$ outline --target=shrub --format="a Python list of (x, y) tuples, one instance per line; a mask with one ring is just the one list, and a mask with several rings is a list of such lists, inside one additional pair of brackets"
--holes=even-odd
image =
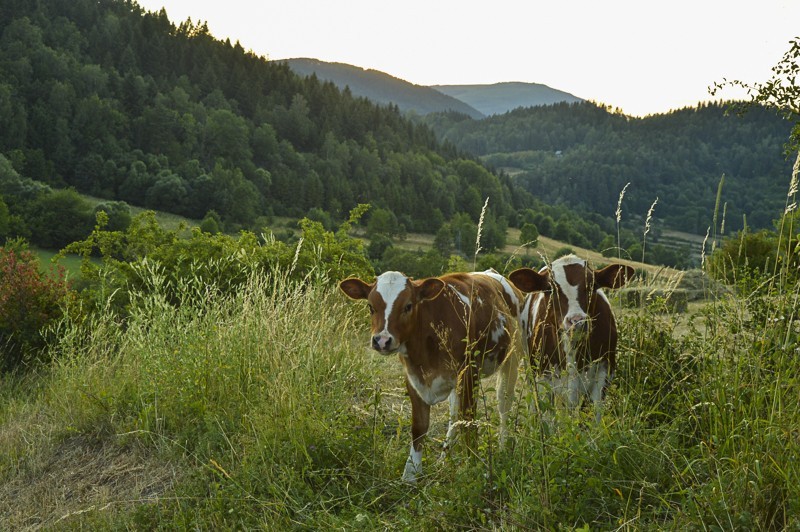
[(63, 268), (59, 268), (49, 275), (42, 274), (38, 267), (38, 260), (32, 252), (25, 250), (20, 251), (10, 248), (0, 248), (0, 347), (2, 355), (0, 367), (3, 371), (12, 371), (28, 365), (43, 361), (45, 345), (48, 339), (47, 327), (62, 316), (63, 305), (73, 295), (65, 280)]
[[(361, 241), (349, 235), (351, 226), (364, 211), (357, 208), (351, 214), (350, 220), (342, 224), (336, 233), (325, 230), (321, 223), (305, 219), (301, 221), (302, 237), (294, 247), (269, 236), (262, 242), (253, 233), (244, 231), (237, 237), (224, 234), (211, 234), (196, 228), (187, 238), (180, 229), (172, 231), (162, 229), (151, 210), (136, 216), (125, 232), (105, 230), (107, 219), (105, 212), (99, 212), (95, 229), (86, 240), (71, 244), (61, 253), (76, 253), (83, 257), (81, 272), (89, 287), (82, 293), (89, 309), (111, 309), (124, 315), (130, 302), (130, 294), (134, 292), (145, 294), (161, 289), (171, 304), (188, 303), (187, 297), (203, 299), (212, 294), (227, 294), (236, 292), (252, 273), (279, 269), (297, 281), (312, 277), (331, 282), (353, 275), (368, 277), (374, 273)], [(99, 254), (102, 258), (102, 265), (92, 258)]]
[(420, 250), (414, 251), (407, 250), (396, 247), (389, 247), (384, 252), (381, 259), (377, 265), (377, 271), (382, 272), (393, 270), (400, 271), (409, 276), (415, 278), (422, 278), (441, 275), (447, 270), (448, 263), (446, 258), (441, 255), (438, 251), (431, 249), (424, 253)]
[(131, 222), (132, 218), (129, 205), (123, 201), (109, 201), (96, 205), (94, 209), (95, 218), (97, 212), (102, 211), (106, 212), (108, 219), (108, 229), (114, 231), (123, 231), (127, 229)]
[(486, 254), (482, 254), (478, 256), (474, 267), (475, 271), (483, 271), (487, 269), (492, 268), (498, 272), (506, 274), (522, 266), (522, 262), (520, 257), (515, 255), (510, 255), (503, 253), (490, 253)]
[(391, 237), (396, 237), (399, 223), (397, 218), (393, 212), (389, 210), (377, 208), (373, 210), (367, 224), (367, 236), (370, 238), (380, 235)]
[(764, 274), (771, 273), (774, 268), (777, 246), (775, 235), (766, 230), (755, 233), (740, 232), (734, 237), (724, 240), (719, 248), (714, 251), (709, 260), (708, 271), (711, 277), (726, 283), (731, 284), (748, 279), (759, 278)]
[(220, 227), (222, 222), (220, 217), (215, 211), (211, 210), (206, 213), (198, 228), (204, 233), (216, 234), (221, 232)]
[(561, 257), (575, 253), (574, 252), (571, 247), (564, 246), (566, 247), (562, 247), (555, 251), (555, 252), (552, 256), (552, 260), (555, 260)]
[(519, 244), (526, 248), (526, 254), (531, 248), (535, 248), (538, 246), (539, 232), (536, 226), (531, 223), (526, 223), (521, 227), (519, 239)]
[(383, 235), (376, 235), (371, 240), (367, 248), (367, 256), (374, 262), (380, 260), (386, 251), (393, 246), (392, 240)]

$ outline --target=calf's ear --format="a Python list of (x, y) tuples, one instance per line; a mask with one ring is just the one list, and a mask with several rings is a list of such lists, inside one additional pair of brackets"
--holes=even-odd
[(525, 292), (546, 291), (550, 291), (549, 278), (548, 272), (543, 274), (528, 268), (521, 268), (514, 271), (509, 275), (509, 279), (516, 287)]
[(595, 272), (595, 285), (598, 287), (614, 289), (620, 288), (633, 278), (635, 271), (632, 267), (620, 264), (612, 264), (602, 269)]
[(430, 278), (415, 282), (418, 292), (419, 300), (427, 300), (436, 298), (441, 293), (445, 286), (445, 284), (440, 278)]
[(356, 278), (350, 278), (340, 282), (339, 287), (348, 297), (355, 300), (366, 299), (374, 286)]

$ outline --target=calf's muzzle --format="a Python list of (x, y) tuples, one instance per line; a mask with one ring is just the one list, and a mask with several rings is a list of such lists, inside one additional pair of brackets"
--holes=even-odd
[(372, 337), (371, 347), (375, 350), (381, 353), (388, 353), (394, 351), (396, 348), (394, 337), (390, 335), (384, 334), (377, 334)]

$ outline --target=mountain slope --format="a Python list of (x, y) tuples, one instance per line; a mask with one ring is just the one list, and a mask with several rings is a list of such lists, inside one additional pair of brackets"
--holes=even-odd
[(431, 88), (465, 102), (485, 115), (502, 114), (520, 107), (530, 107), (555, 104), (563, 102), (570, 103), (585, 101), (569, 93), (552, 88), (542, 84), (518, 82), (504, 82), (487, 85), (435, 85)]
[(547, 203), (563, 204), (609, 216), (613, 214), (620, 190), (630, 182), (623, 207), (626, 220), (632, 215), (643, 216), (657, 196), (656, 216), (672, 228), (703, 235), (712, 220), (718, 184), (724, 174), (720, 208), (725, 210), (727, 231), (741, 229), (746, 215), (748, 228), (770, 228), (783, 209), (792, 166), (784, 154), (784, 144), (789, 137), (792, 125), (773, 110), (757, 107), (742, 116), (727, 113), (725, 104), (710, 104), (642, 118), (632, 118), (589, 102), (519, 109), (477, 121), (448, 115), (430, 115), (424, 118), (441, 139), (481, 157), (492, 166), (505, 169), (514, 175), (514, 182)]
[(310, 76), (314, 74), (321, 80), (333, 82), (340, 89), (349, 88), (353, 95), (365, 97), (379, 104), (396, 104), (402, 112), (411, 111), (424, 115), (433, 112), (455, 111), (476, 118), (483, 118), (483, 114), (462, 101), (425, 86), (416, 85), (376, 70), (367, 69), (342, 63), (334, 63), (305, 58), (282, 59), (293, 71), (302, 76)]
[(171, 23), (164, 9), (154, 14), (127, 0), (42, 0), (38, 2), (6, 2), (0, 6), (0, 192), (17, 218), (40, 222), (53, 209), (41, 202), (41, 182), (58, 189), (70, 187), (94, 196), (200, 219), (212, 214), (221, 218), (227, 229), (261, 228), (271, 215), (299, 217), (321, 209), (340, 221), (360, 202), (391, 210), (406, 230), (431, 232), (461, 212), (478, 219), (484, 198), (491, 198), (490, 215), (510, 217), (525, 199), (474, 159), (438, 142), (431, 130), (402, 116), (395, 107), (381, 106), (315, 78), (301, 78), (286, 65), (246, 52), (239, 43), (213, 38), (205, 24)]

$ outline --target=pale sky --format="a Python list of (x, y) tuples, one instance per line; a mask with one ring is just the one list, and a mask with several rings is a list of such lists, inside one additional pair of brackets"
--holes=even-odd
[[(583, 98), (621, 108), (626, 114), (642, 116), (693, 105), (711, 99), (707, 87), (724, 78), (764, 83), (789, 47), (789, 40), (800, 35), (800, 0), (572, 0), (480, 0), (345, 0), (136, 0), (147, 11), (166, 10), (171, 22), (206, 21), (213, 36), (238, 41), (244, 48), (272, 60), (305, 57), (375, 69), (419, 85), (452, 84), (487, 84), (506, 81), (540, 82)], [(725, 98), (743, 97), (743, 93), (725, 92)]]

